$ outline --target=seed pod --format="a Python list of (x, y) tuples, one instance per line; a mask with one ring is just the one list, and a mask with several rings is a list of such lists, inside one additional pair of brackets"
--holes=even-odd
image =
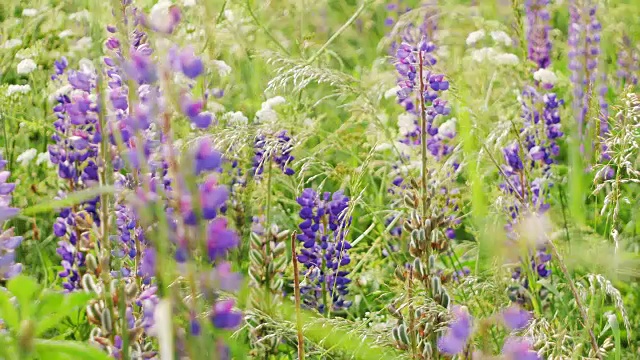
[(90, 274), (86, 274), (82, 276), (81, 284), (82, 288), (88, 293), (93, 292), (97, 294), (101, 294), (101, 288), (96, 282), (95, 278)]
[(400, 266), (398, 266), (395, 270), (395, 275), (399, 280), (404, 281), (406, 280), (404, 268)]
[(408, 345), (409, 343), (409, 338), (406, 327), (404, 324), (402, 324), (398, 327), (398, 331), (400, 339), (403, 344)]
[(442, 289), (441, 285), (441, 281), (439, 277), (432, 277), (431, 282), (432, 290), (433, 294), (440, 294), (440, 293)]
[(93, 341), (94, 339), (94, 338), (102, 336), (101, 331), (101, 329), (97, 327), (94, 327), (90, 332), (90, 340)]
[(261, 268), (257, 269), (253, 269), (249, 268), (248, 274), (253, 284), (258, 284), (258, 285), (263, 283), (264, 275)]
[(409, 247), (409, 251), (411, 255), (415, 257), (419, 257), (420, 255), (420, 250), (418, 247), (418, 246), (412, 238), (410, 241)]
[(426, 275), (426, 270), (421, 261), (419, 258), (415, 258), (413, 263), (413, 267), (420, 278), (424, 278)]
[(90, 253), (91, 254), (87, 254), (85, 261), (86, 266), (90, 273), (95, 273), (98, 268), (98, 264), (97, 259), (94, 255)]
[(279, 272), (283, 272), (285, 269), (288, 261), (287, 257), (281, 254), (280, 256), (276, 257), (273, 264), (274, 264), (275, 269)]
[(411, 219), (413, 224), (420, 224), (420, 217), (417, 212), (418, 211), (413, 210), (411, 213)]
[(258, 248), (258, 249), (262, 248), (263, 242), (261, 236), (254, 232), (251, 232), (250, 235), (251, 246), (254, 248)]
[(398, 310), (394, 304), (389, 304), (387, 307), (387, 309), (391, 315), (395, 317), (400, 320), (402, 320), (402, 315)]
[(405, 220), (403, 223), (402, 227), (404, 231), (410, 233), (413, 229), (413, 227), (410, 222)]
[(432, 225), (432, 221), (430, 218), (426, 218), (428, 219), (425, 219), (423, 228), (426, 235), (426, 236), (430, 236), (432, 232), (433, 228)]
[(126, 285), (125, 288), (125, 293), (127, 297), (128, 298), (132, 298), (137, 294), (138, 290), (137, 284), (134, 282), (131, 283)]
[(277, 278), (273, 283), (271, 286), (271, 289), (274, 290), (278, 290), (282, 288), (283, 284), (283, 279), (281, 278)]
[(430, 272), (436, 269), (436, 259), (435, 255), (430, 255), (428, 261), (428, 267), (430, 271)]
[(441, 298), (440, 303), (444, 308), (448, 309), (450, 305), (450, 297), (446, 291), (445, 289), (444, 291), (443, 289)]
[(86, 307), (86, 311), (87, 317), (90, 323), (92, 323), (96, 324), (99, 322), (97, 313), (94, 312), (94, 310), (93, 306), (89, 305), (87, 306)]
[(109, 309), (104, 308), (100, 316), (102, 328), (105, 335), (105, 336), (110, 334), (112, 330), (112, 321)]
[(419, 308), (414, 311), (414, 318), (417, 319), (421, 319), (422, 315), (423, 315), (423, 311)]
[(405, 194), (403, 199), (406, 206), (410, 208), (415, 208), (414, 204), (415, 204), (414, 198), (409, 194)]
[(432, 354), (433, 356), (432, 350), (431, 343), (427, 342), (424, 342), (423, 345), (423, 349), (422, 354), (425, 359), (432, 359)]
[(285, 239), (289, 235), (290, 231), (288, 230), (283, 230), (276, 235), (276, 239), (279, 240)]
[(256, 264), (258, 266), (262, 266), (264, 263), (264, 258), (261, 252), (257, 250), (253, 249), (252, 248), (249, 252), (249, 257), (252, 263), (252, 264)]
[(286, 249), (286, 246), (284, 242), (278, 242), (273, 248), (273, 253), (275, 257), (284, 253)]
[(401, 342), (400, 334), (399, 333), (399, 329), (398, 327), (394, 327), (392, 330), (392, 335), (395, 341), (400, 344)]
[(110, 294), (112, 298), (117, 298), (118, 296), (119, 281), (117, 279), (113, 279), (109, 284)]

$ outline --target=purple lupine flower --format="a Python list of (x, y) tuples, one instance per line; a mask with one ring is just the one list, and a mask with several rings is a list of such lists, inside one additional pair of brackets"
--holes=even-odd
[(219, 168), (222, 162), (222, 155), (217, 151), (213, 147), (211, 141), (207, 138), (200, 140), (197, 146), (195, 158), (195, 174), (198, 175), (205, 171), (211, 171), (215, 170)]
[(201, 75), (204, 71), (204, 65), (202, 61), (199, 57), (195, 56), (194, 51), (192, 47), (186, 47), (181, 50), (178, 56), (180, 67), (184, 75), (192, 79), (194, 79)]
[(619, 87), (623, 87), (629, 85), (638, 85), (638, 73), (640, 70), (640, 56), (634, 46), (629, 36), (625, 34), (623, 36), (617, 56), (617, 63), (618, 67), (616, 72), (617, 82)]
[(273, 135), (260, 134), (256, 136), (254, 143), (253, 172), (255, 177), (260, 175), (264, 172), (265, 162), (272, 161), (286, 175), (290, 176), (296, 173), (291, 167), (291, 163), (296, 158), (291, 154), (293, 150), (293, 139), (288, 135), (287, 131), (283, 130)]
[(550, 15), (547, 7), (550, 0), (526, 0), (525, 5), (527, 16), (527, 31), (528, 53), (528, 58), (536, 63), (538, 68), (545, 68), (549, 66), (550, 60), (551, 43), (549, 37), (550, 24), (549, 26)]
[[(70, 71), (65, 79), (76, 91), (71, 95), (61, 95), (56, 99), (58, 103), (54, 108), (57, 119), (54, 123), (56, 131), (51, 137), (55, 144), (49, 145), (49, 153), (51, 161), (58, 166), (58, 174), (68, 185), (66, 190), (77, 191), (99, 183), (98, 170), (98, 149), (101, 136), (97, 117), (98, 105), (90, 99), (91, 92), (95, 87), (95, 75), (86, 65), (82, 70)], [(100, 223), (97, 207), (100, 198), (96, 197), (76, 206), (72, 209), (63, 209), (54, 225), (54, 234), (60, 238), (58, 252), (62, 259), (63, 270), (58, 274), (65, 279), (63, 286), (68, 292), (80, 288), (80, 278), (84, 272), (86, 255), (93, 250), (89, 234), (91, 222)], [(65, 66), (56, 66), (56, 81), (65, 82), (64, 72), (57, 70), (66, 68), (66, 61), (64, 59), (59, 62)], [(61, 192), (59, 197), (64, 197), (65, 193)]]
[(515, 338), (511, 337), (506, 340), (503, 346), (502, 353), (506, 360), (541, 360), (542, 358), (535, 351), (531, 349), (532, 345), (527, 339)]
[(514, 330), (518, 330), (522, 329), (527, 326), (527, 325), (531, 319), (531, 313), (523, 309), (517, 305), (513, 305), (508, 308), (504, 310), (502, 314), (502, 318), (505, 324), (509, 329)]
[(207, 245), (209, 259), (213, 261), (227, 254), (228, 251), (238, 246), (238, 237), (235, 231), (228, 229), (226, 219), (222, 218), (216, 218), (208, 225), (206, 245)]
[(438, 348), (441, 353), (452, 356), (461, 353), (467, 344), (472, 333), (472, 321), (473, 319), (466, 308), (461, 306), (455, 306), (452, 310), (454, 317), (453, 321), (449, 326), (444, 336), (440, 337), (438, 340)]
[(10, 205), (12, 198), (11, 193), (15, 187), (15, 183), (6, 183), (11, 173), (9, 171), (3, 170), (8, 162), (3, 159), (0, 154), (0, 224), (7, 220), (15, 216), (19, 211), (19, 209), (11, 207)]
[(242, 320), (242, 314), (239, 312), (233, 310), (234, 304), (234, 300), (228, 299), (230, 300), (221, 300), (217, 302), (214, 306), (213, 312), (211, 318), (211, 320), (214, 326), (219, 329), (233, 330), (239, 326)]
[[(565, 103), (552, 92), (553, 84), (537, 82), (532, 86), (526, 86), (520, 99), (524, 125), (519, 134), (521, 141), (514, 141), (503, 149), (506, 165), (502, 168), (511, 185), (507, 185), (506, 181), (499, 186), (506, 194), (516, 194), (519, 199), (505, 208), (511, 220), (505, 226), (509, 238), (514, 239), (518, 236), (512, 232), (524, 212), (543, 213), (549, 208), (548, 200), (551, 174), (551, 167), (559, 153), (558, 139), (563, 136), (560, 126), (560, 107)], [(535, 62), (536, 66), (534, 77), (538, 81), (542, 76), (537, 73), (549, 72), (549, 70), (541, 70), (551, 66), (550, 53), (548, 0), (528, 0), (526, 4), (528, 32), (527, 37), (529, 48), (529, 59)], [(537, 249), (529, 261), (523, 259), (524, 264), (530, 261), (532, 270), (540, 277), (548, 277), (551, 272), (547, 265), (552, 257), (541, 248)], [(521, 279), (522, 271), (516, 266), (512, 275), (513, 279)], [(575, 36), (570, 29), (570, 42), (574, 41)], [(525, 287), (529, 279), (524, 279)]]
[(569, 68), (571, 72), (571, 80), (573, 84), (573, 109), (578, 122), (578, 131), (581, 141), (584, 141), (585, 129), (589, 107), (590, 100), (595, 90), (599, 75), (598, 63), (599, 63), (601, 32), (602, 27), (596, 16), (597, 6), (590, 0), (580, 4), (574, 0), (569, 5), (570, 17), (569, 34), (568, 41), (570, 49), (568, 54), (569, 58)]
[[(305, 306), (317, 309), (323, 313), (329, 305), (334, 310), (341, 310), (349, 307), (352, 303), (344, 299), (348, 292), (347, 285), (352, 281), (346, 277), (350, 273), (342, 269), (351, 262), (346, 250), (352, 247), (345, 237), (351, 218), (347, 218), (347, 211), (349, 204), (349, 198), (340, 191), (333, 193), (326, 192), (320, 196), (312, 188), (306, 188), (296, 200), (301, 207), (299, 215), (303, 221), (299, 225), (301, 232), (296, 238), (303, 244), (297, 257), (298, 261), (308, 269), (304, 273), (310, 282), (303, 285), (301, 289)], [(331, 299), (331, 304), (324, 304), (323, 292), (327, 292)]]

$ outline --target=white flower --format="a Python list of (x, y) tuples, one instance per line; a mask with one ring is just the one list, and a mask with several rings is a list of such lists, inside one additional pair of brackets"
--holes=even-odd
[(400, 89), (399, 85), (394, 87), (388, 90), (384, 93), (384, 98), (387, 99), (394, 97), (396, 97), (398, 92)]
[(538, 81), (544, 84), (554, 85), (557, 81), (557, 77), (554, 72), (548, 69), (543, 68), (538, 70), (533, 74), (534, 80)]
[(516, 65), (520, 62), (519, 61), (518, 57), (514, 54), (508, 53), (502, 53), (494, 56), (493, 60), (498, 64), (501, 65)]
[(262, 109), (257, 111), (256, 114), (256, 122), (264, 123), (267, 122), (273, 122), (277, 121), (277, 114), (273, 109), (269, 108), (264, 108)]
[(83, 10), (78, 12), (70, 14), (69, 17), (70, 20), (78, 21), (83, 20), (89, 20), (90, 18), (90, 14), (88, 10)]
[(91, 47), (92, 41), (91, 37), (82, 37), (76, 41), (72, 49), (76, 51), (86, 51), (86, 49)]
[(37, 64), (31, 59), (23, 59), (17, 66), (17, 73), (20, 74), (28, 74), (35, 70), (37, 68)]
[(22, 16), (28, 17), (32, 17), (37, 15), (38, 11), (36, 9), (30, 8), (26, 8), (28, 9), (23, 9)]
[(221, 104), (215, 101), (212, 100), (207, 102), (207, 108), (213, 113), (220, 113), (224, 111), (225, 109), (224, 105)]
[(43, 163), (46, 163), (50, 168), (53, 164), (50, 159), (50, 155), (49, 152), (43, 152), (39, 154), (38, 153), (36, 160), (36, 164), (39, 165)]
[(37, 154), (37, 150), (33, 148), (27, 150), (22, 153), (16, 158), (16, 162), (19, 163), (23, 166), (25, 166), (35, 158)]
[(183, 0), (183, 2), (182, 2), (184, 7), (191, 7), (196, 5), (196, 0)]
[(471, 56), (474, 61), (479, 62), (483, 62), (496, 56), (497, 53), (495, 49), (490, 47), (486, 47), (479, 49), (475, 49), (471, 52)]
[(157, 29), (162, 32), (169, 32), (172, 25), (173, 27), (174, 22), (172, 19), (172, 15), (169, 8), (173, 5), (171, 1), (167, 0), (161, 0), (151, 8), (149, 15), (149, 19), (153, 29)]
[(232, 68), (222, 60), (214, 60), (213, 63), (217, 68), (220, 76), (223, 77), (227, 76), (232, 70)]
[(66, 84), (55, 91), (49, 95), (49, 101), (56, 101), (60, 96), (69, 94), (73, 88), (70, 84)]
[(408, 133), (412, 132), (416, 129), (416, 125), (415, 122), (418, 118), (416, 116), (410, 113), (404, 113), (398, 116), (398, 121), (399, 133), (403, 136), (407, 135)]
[(22, 45), (22, 40), (18, 39), (10, 39), (6, 40), (3, 46), (5, 49), (9, 49)]
[(511, 46), (512, 42), (512, 40), (509, 36), (509, 35), (502, 31), (492, 31), (491, 34), (492, 39), (496, 42), (500, 43), (504, 43), (504, 45), (509, 46)]
[(482, 39), (486, 36), (486, 32), (482, 29), (469, 33), (466, 39), (466, 44), (469, 46), (473, 45), (477, 42)]
[(239, 125), (245, 125), (248, 123), (248, 119), (242, 112), (238, 111), (236, 112), (230, 112), (225, 114), (224, 117), (228, 119), (229, 124), (238, 126)]
[(31, 88), (29, 84), (25, 84), (27, 85), (9, 85), (7, 91), (7, 96), (11, 96), (15, 93), (20, 93), (24, 94), (30, 92)]
[(267, 99), (267, 101), (263, 103), (262, 104), (262, 108), (265, 109), (266, 108), (271, 109), (276, 106), (286, 103), (286, 101), (284, 97), (280, 96), (278, 96), (271, 98)]
[(66, 29), (58, 34), (58, 37), (61, 38), (65, 38), (73, 35), (73, 31), (69, 29)]
[(452, 118), (441, 124), (438, 128), (438, 134), (444, 136), (451, 138), (455, 137), (456, 131), (456, 126), (457, 120), (456, 118)]
[(90, 60), (86, 58), (83, 58), (79, 60), (79, 70), (84, 73), (88, 74), (92, 74), (95, 73), (95, 68), (94, 63)]

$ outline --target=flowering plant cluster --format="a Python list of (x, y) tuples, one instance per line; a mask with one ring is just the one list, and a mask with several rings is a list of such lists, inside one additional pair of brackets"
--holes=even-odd
[(632, 2), (604, 6), (594, 0), (500, 2), (408, 0), (347, 2), (184, 0), (78, 2), (5, 0), (0, 11), (0, 358), (8, 360), (53, 358), (112, 359), (418, 359), (422, 360), (495, 359), (634, 358), (640, 340), (634, 330), (640, 293), (636, 272), (640, 129), (638, 31), (632, 24), (640, 6)]

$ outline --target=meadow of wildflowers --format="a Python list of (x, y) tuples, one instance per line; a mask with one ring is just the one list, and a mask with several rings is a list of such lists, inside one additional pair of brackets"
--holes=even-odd
[(640, 72), (640, 1), (610, 0), (2, 0), (0, 12), (0, 359), (476, 359), (640, 359), (640, 100), (637, 95)]

